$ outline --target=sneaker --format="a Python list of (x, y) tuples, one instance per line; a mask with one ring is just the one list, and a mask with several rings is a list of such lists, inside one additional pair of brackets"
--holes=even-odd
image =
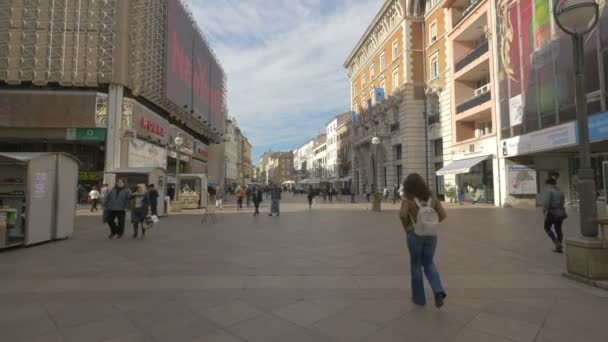
[(563, 248), (561, 242), (556, 242), (555, 245), (555, 249), (554, 247), (553, 252), (558, 253), (563, 253)]
[(441, 308), (444, 304), (444, 300), (446, 296), (446, 294), (444, 293), (439, 293), (435, 294), (435, 305), (437, 308)]

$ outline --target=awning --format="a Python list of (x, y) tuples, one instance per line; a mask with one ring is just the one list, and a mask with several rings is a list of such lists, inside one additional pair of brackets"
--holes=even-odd
[(492, 156), (484, 156), (454, 161), (436, 172), (438, 176), (450, 174), (456, 174), (469, 173), (474, 166), (491, 157)]

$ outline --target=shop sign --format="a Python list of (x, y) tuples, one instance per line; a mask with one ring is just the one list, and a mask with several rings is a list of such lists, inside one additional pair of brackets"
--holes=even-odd
[(78, 180), (81, 181), (96, 181), (100, 179), (99, 174), (98, 172), (92, 171), (94, 172), (86, 171), (80, 171), (79, 173)]
[(535, 170), (523, 165), (509, 165), (507, 169), (508, 189), (508, 193), (512, 195), (530, 195), (537, 194), (537, 179)]
[(126, 129), (121, 132), (121, 139), (124, 140), (135, 140), (137, 137), (137, 131), (133, 129)]
[(168, 140), (169, 130), (169, 122), (139, 103), (133, 103), (133, 123), (137, 132), (137, 137), (144, 139), (148, 139), (166, 144)]
[(194, 155), (205, 161), (208, 160), (209, 150), (208, 145), (205, 144), (201, 142), (196, 142), (195, 145)]
[(129, 141), (128, 149), (128, 167), (160, 167), (166, 170), (167, 164), (167, 153), (165, 148), (155, 145), (139, 139)]
[[(180, 159), (181, 161), (190, 162), (190, 156), (186, 155), (185, 155), (180, 152)], [(177, 152), (173, 150), (171, 150), (170, 152), (169, 150), (168, 156), (174, 159), (177, 159)]]
[(569, 123), (536, 132), (507, 139), (502, 141), (502, 151), (503, 157), (513, 156), (562, 147), (573, 145), (577, 143), (576, 126), (574, 121)]
[(598, 114), (588, 117), (589, 135), (590, 141), (598, 141), (608, 139), (608, 112)]
[(74, 141), (105, 141), (105, 128), (67, 128), (66, 131), (66, 140)]

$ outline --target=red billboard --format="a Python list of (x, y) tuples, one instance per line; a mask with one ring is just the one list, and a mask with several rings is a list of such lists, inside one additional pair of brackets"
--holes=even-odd
[(205, 41), (196, 28), (196, 24), (187, 13), (180, 0), (168, 0), (167, 37), (167, 59), (165, 89), (165, 95), (167, 100), (189, 112), (196, 118), (202, 122), (208, 124), (218, 132), (223, 132), (224, 119), (222, 115), (224, 78), (223, 71)]

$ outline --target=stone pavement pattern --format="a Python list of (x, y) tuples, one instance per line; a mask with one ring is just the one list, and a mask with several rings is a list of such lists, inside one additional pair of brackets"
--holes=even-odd
[[(106, 240), (107, 230), (100, 222), (99, 216), (78, 216), (76, 234), (69, 240), (0, 253), (0, 341), (204, 341), (208, 342), (265, 341), (455, 341), (459, 342), (558, 341), (608, 341), (608, 292), (578, 284), (562, 277), (564, 257), (550, 252), (551, 245), (543, 234), (540, 212), (467, 206), (449, 208), (446, 228), (440, 239), (437, 260), (448, 295), (445, 307), (437, 311), (430, 301), (427, 307), (416, 307), (409, 302), (409, 261), (395, 207), (381, 213), (369, 212), (363, 204), (319, 205), (311, 211), (305, 210), (304, 197), (283, 202), (281, 217), (251, 217), (251, 211), (236, 212), (230, 206), (218, 215), (219, 223), (200, 225), (200, 215), (176, 215), (166, 218), (143, 240)], [(571, 216), (565, 227), (568, 234), (574, 234), (576, 218)]]

